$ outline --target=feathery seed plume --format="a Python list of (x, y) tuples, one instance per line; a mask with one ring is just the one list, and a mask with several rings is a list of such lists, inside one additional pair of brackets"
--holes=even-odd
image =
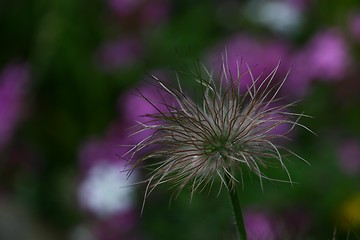
[[(193, 76), (201, 93), (202, 103), (198, 103), (193, 100), (183, 91), (178, 77), (178, 86), (175, 87), (153, 76), (158, 93), (162, 96), (170, 94), (177, 102), (169, 103), (165, 98), (160, 102), (154, 102), (139, 92), (140, 96), (147, 100), (159, 112), (145, 116), (152, 117), (150, 121), (139, 123), (140, 129), (134, 134), (151, 129), (154, 133), (133, 147), (129, 154), (133, 157), (144, 148), (158, 146), (151, 152), (135, 161), (134, 168), (141, 166), (151, 167), (151, 171), (147, 180), (147, 188), (145, 194), (145, 198), (151, 193), (156, 186), (170, 181), (181, 190), (186, 186), (190, 187), (192, 194), (212, 185), (217, 178), (228, 188), (233, 188), (238, 183), (244, 184), (242, 171), (247, 170), (257, 175), (260, 180), (261, 188), (263, 179), (276, 180), (265, 175), (262, 169), (276, 165), (280, 166), (288, 176), (288, 180), (278, 180), (292, 183), (291, 176), (286, 166), (282, 151), (293, 154), (306, 162), (305, 160), (289, 150), (279, 145), (277, 139), (284, 138), (297, 125), (310, 131), (308, 128), (298, 122), (300, 118), (307, 115), (289, 112), (285, 110), (294, 104), (280, 105), (276, 104), (279, 100), (278, 93), (285, 81), (287, 76), (279, 83), (274, 80), (279, 65), (266, 77), (254, 77), (249, 67), (247, 74), (251, 75), (252, 83), (246, 91), (240, 90), (241, 77), (240, 70), (236, 76), (232, 76), (224, 59), (221, 78), (217, 82), (212, 73), (203, 66), (197, 66), (197, 70)], [(277, 134), (275, 129), (285, 124), (290, 126), (288, 131), (282, 135)], [(156, 106), (160, 104), (165, 106), (166, 111), (161, 110)], [(156, 162), (150, 160), (155, 158)]]

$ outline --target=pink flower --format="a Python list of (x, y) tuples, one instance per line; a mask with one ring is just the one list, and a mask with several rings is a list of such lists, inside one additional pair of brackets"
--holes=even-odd
[(327, 31), (318, 33), (311, 41), (305, 50), (308, 56), (307, 71), (312, 74), (313, 78), (323, 79), (328, 80), (338, 80), (342, 78), (346, 74), (346, 70), (350, 62), (350, 57), (347, 50), (345, 41), (339, 32), (335, 30), (327, 30)]

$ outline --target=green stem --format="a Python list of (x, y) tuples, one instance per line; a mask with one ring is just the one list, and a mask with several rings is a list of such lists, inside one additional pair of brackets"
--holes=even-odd
[(237, 192), (236, 187), (231, 185), (231, 181), (229, 177), (225, 174), (224, 178), (226, 182), (228, 189), (229, 196), (232, 204), (233, 209), (236, 222), (236, 226), (238, 231), (239, 237), (240, 240), (246, 240), (247, 238), (245, 227), (243, 219), (243, 216), (241, 208), (240, 203)]

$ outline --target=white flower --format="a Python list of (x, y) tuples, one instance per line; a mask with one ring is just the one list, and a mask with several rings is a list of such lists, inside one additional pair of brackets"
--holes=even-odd
[(128, 179), (127, 173), (123, 169), (124, 167), (117, 164), (104, 161), (100, 161), (92, 167), (88, 173), (87, 177), (84, 179), (79, 188), (79, 199), (82, 205), (94, 213), (99, 217), (104, 218), (110, 217), (114, 214), (128, 210), (133, 206), (134, 188), (128, 186), (134, 183), (136, 177), (135, 174), (131, 175)]

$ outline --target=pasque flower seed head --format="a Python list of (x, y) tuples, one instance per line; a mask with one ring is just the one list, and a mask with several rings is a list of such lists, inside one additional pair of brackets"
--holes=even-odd
[[(141, 128), (134, 134), (152, 129), (153, 134), (136, 145), (130, 152), (133, 158), (145, 148), (152, 147), (152, 152), (137, 159), (134, 164), (135, 168), (139, 166), (151, 167), (151, 171), (147, 180), (147, 187), (145, 198), (150, 194), (155, 187), (163, 183), (171, 182), (180, 190), (189, 185), (192, 193), (211, 185), (217, 179), (227, 187), (234, 187), (237, 182), (243, 184), (243, 171), (247, 169), (258, 176), (262, 187), (262, 179), (274, 180), (264, 174), (262, 169), (279, 164), (288, 176), (287, 182), (293, 183), (281, 153), (285, 149), (288, 153), (292, 152), (280, 146), (275, 139), (286, 138), (286, 134), (280, 135), (276, 134), (276, 128), (285, 124), (290, 126), (288, 132), (296, 126), (307, 128), (298, 122), (299, 118), (306, 115), (289, 112), (285, 110), (293, 104), (280, 105), (276, 104), (279, 100), (277, 95), (285, 80), (275, 83), (274, 79), (278, 66), (267, 76), (254, 78), (249, 67), (247, 74), (251, 74), (252, 84), (246, 87), (246, 91), (240, 90), (241, 76), (239, 70), (237, 76), (232, 76), (225, 61), (222, 68), (222, 76), (217, 82), (212, 73), (202, 66), (197, 66), (197, 70), (192, 76), (197, 83), (202, 99), (200, 104), (194, 101), (183, 91), (178, 77), (179, 86), (175, 87), (153, 76), (157, 90), (160, 96), (170, 95), (176, 100), (170, 104), (167, 97), (160, 97), (163, 101), (153, 101), (139, 92), (140, 96), (147, 100), (159, 112), (148, 115), (152, 120), (138, 124)], [(160, 110), (159, 104), (165, 106), (166, 111)], [(230, 179), (230, 185), (225, 183), (225, 179)]]

